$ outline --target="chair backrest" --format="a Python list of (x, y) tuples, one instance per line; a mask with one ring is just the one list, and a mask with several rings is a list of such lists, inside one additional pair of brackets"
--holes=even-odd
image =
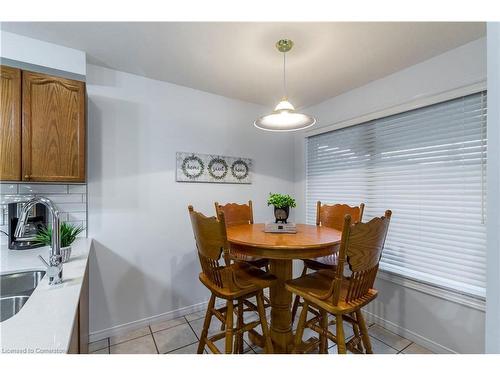
[[(392, 213), (389, 209), (383, 217), (376, 217), (365, 223), (359, 222), (352, 224), (352, 219), (349, 214), (345, 216), (341, 243), (339, 253), (339, 257), (335, 280), (332, 286), (333, 298), (333, 302), (337, 304), (340, 297), (341, 287), (347, 280), (348, 284), (347, 294), (343, 297), (347, 303), (364, 297), (373, 286), (384, 246)], [(346, 261), (352, 274), (344, 277), (344, 263)]]
[(354, 223), (363, 221), (362, 219), (364, 208), (364, 203), (362, 203), (358, 206), (351, 206), (344, 204), (339, 204), (329, 205), (323, 204), (319, 201), (317, 202), (316, 221), (316, 225), (320, 225), (332, 228), (341, 231), (343, 227), (344, 223), (344, 219), (345, 215), (350, 215), (352, 220)]
[(198, 252), (200, 262), (202, 270), (206, 277), (218, 287), (222, 288), (227, 284), (226, 275), (224, 271), (225, 267), (220, 265), (219, 261), (222, 253), (226, 265), (230, 265), (229, 254), (229, 246), (227, 240), (226, 228), (224, 220), (224, 212), (218, 218), (214, 217), (207, 217), (201, 213), (195, 211), (191, 205), (188, 208)]
[(222, 205), (215, 201), (215, 206), (217, 217), (219, 218), (222, 211), (224, 214), (226, 226), (230, 226), (246, 224), (253, 224), (253, 211), (252, 202), (250, 199), (247, 204), (228, 203), (224, 205)]

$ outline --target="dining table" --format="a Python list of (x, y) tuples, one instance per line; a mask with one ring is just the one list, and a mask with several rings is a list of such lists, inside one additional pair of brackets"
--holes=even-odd
[(292, 319), (291, 309), (292, 305), (292, 294), (285, 289), (285, 282), (293, 278), (293, 260), (315, 258), (329, 255), (336, 251), (341, 240), (341, 231), (318, 225), (296, 224), (296, 233), (273, 233), (265, 232), (265, 224), (260, 223), (229, 226), (227, 230), (227, 237), (231, 250), (252, 257), (269, 259), (270, 272), (278, 279), (270, 289), (271, 318), (270, 327), (270, 332), (275, 353), (291, 353), (293, 346)]

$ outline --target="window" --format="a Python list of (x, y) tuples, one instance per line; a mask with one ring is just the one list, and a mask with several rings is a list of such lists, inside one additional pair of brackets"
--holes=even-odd
[(315, 223), (316, 202), (357, 204), (364, 202), (366, 206), (363, 221), (382, 215), (386, 209), (391, 209), (393, 214), (384, 252), (380, 265), (381, 269), (428, 283), (481, 297), (485, 296), (486, 268), (486, 110), (486, 92), (482, 92), (307, 138), (306, 198), (308, 223)]

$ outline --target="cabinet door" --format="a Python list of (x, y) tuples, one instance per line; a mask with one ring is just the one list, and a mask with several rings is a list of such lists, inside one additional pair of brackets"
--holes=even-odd
[(21, 180), (21, 70), (4, 66), (0, 66), (0, 127), (0, 180), (15, 181)]
[(81, 182), (85, 181), (85, 86), (83, 82), (23, 71), (22, 102), (23, 107), (22, 132), (22, 174), (23, 180), (34, 181), (50, 181)]

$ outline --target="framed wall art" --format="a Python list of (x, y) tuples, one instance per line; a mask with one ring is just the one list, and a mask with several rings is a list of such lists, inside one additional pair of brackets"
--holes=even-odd
[(251, 184), (251, 176), (252, 160), (247, 158), (225, 156), (217, 155), (193, 153), (176, 152), (176, 181), (181, 182), (197, 182), (222, 183)]

